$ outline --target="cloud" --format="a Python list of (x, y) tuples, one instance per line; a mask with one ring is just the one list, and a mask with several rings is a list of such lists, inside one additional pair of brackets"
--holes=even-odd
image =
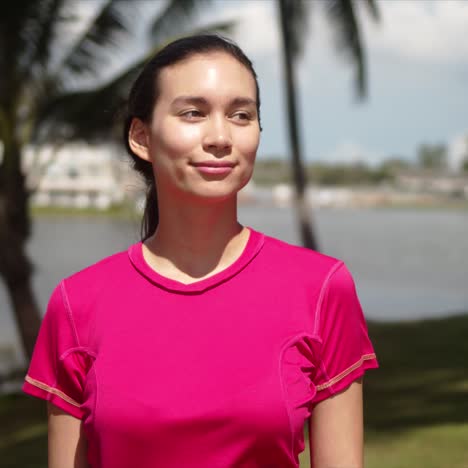
[[(378, 6), (381, 16), (381, 22), (375, 22), (362, 4), (357, 3), (365, 46), (371, 62), (384, 56), (400, 62), (408, 61), (431, 65), (466, 62), (468, 55), (468, 43), (465, 32), (468, 21), (468, 0), (406, 0), (402, 1), (378, 0)], [(210, 21), (234, 19), (238, 22), (232, 36), (250, 57), (256, 60), (267, 57), (277, 60), (280, 49), (279, 28), (275, 1), (269, 0), (220, 0), (211, 12), (203, 14), (204, 24)], [(311, 10), (311, 22), (306, 43), (306, 53), (299, 67), (299, 77), (301, 84), (306, 84), (308, 75), (307, 70), (335, 67), (337, 62), (343, 64), (341, 70), (349, 69), (336, 54), (333, 45), (333, 26), (326, 17), (324, 10), (318, 1)]]
[(464, 0), (424, 1), (419, 0), (393, 1), (379, 0), (378, 5), (381, 15), (381, 22), (376, 24), (370, 20), (369, 15), (361, 15), (365, 36), (367, 48), (372, 52), (387, 54), (400, 59), (436, 64), (456, 63), (460, 61), (466, 61), (468, 54), (468, 42), (466, 38), (466, 30), (468, 22), (468, 2)]
[(277, 19), (274, 2), (262, 0), (232, 0), (228, 1), (222, 0), (212, 14), (204, 14), (204, 22), (206, 25), (209, 21), (230, 20), (235, 20), (237, 24), (233, 32), (232, 36), (248, 56), (252, 56), (256, 58), (275, 53), (279, 50), (279, 40)]
[[(468, 23), (468, 0), (377, 0), (381, 18), (379, 22), (375, 21), (362, 3), (356, 2), (368, 66), (374, 70), (384, 68), (388, 79), (379, 82), (385, 86), (396, 74), (408, 81), (412, 77), (419, 87), (428, 74), (441, 75), (444, 71), (441, 67), (456, 66), (459, 74), (468, 73), (462, 69), (468, 69), (468, 42), (466, 38), (466, 27)], [(299, 64), (298, 71), (299, 83), (302, 88), (311, 86), (311, 82), (321, 82), (321, 92), (341, 93), (345, 88), (349, 92), (344, 83), (353, 83), (354, 68), (336, 52), (334, 37), (335, 27), (326, 16), (323, 8), (314, 8), (312, 12), (311, 25), (304, 56)], [(312, 90), (308, 92), (320, 92)]]

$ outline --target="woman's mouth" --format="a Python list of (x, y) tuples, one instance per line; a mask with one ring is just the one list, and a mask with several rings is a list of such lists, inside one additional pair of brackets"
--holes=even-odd
[(235, 165), (233, 162), (227, 161), (221, 161), (213, 160), (215, 161), (210, 161), (194, 162), (190, 164), (195, 167), (198, 171), (204, 174), (211, 174), (222, 175), (230, 173)]

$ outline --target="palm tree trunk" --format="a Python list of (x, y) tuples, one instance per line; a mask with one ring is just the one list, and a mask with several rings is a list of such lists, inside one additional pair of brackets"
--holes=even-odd
[(5, 283), (25, 354), (29, 358), (31, 358), (41, 319), (31, 284), (33, 269), (26, 252), (26, 242), (30, 233), (30, 221), (28, 207), (28, 194), (25, 182), (25, 178), (20, 169), (20, 152), (18, 147), (13, 143), (4, 148), (3, 161), (0, 167), (0, 277)]
[(30, 278), (26, 278), (22, 281), (13, 283), (6, 280), (7, 289), (14, 314), (16, 324), (19, 331), (21, 341), (25, 355), (30, 361), (40, 324), (40, 318), (39, 311), (31, 285)]
[(289, 139), (291, 147), (291, 158), (295, 191), (295, 206), (298, 219), (302, 242), (305, 247), (315, 250), (319, 249), (318, 248), (311, 221), (310, 207), (306, 199), (306, 190), (307, 184), (306, 173), (304, 167), (297, 120), (295, 73), (293, 61), (288, 20), (284, 0), (279, 0), (279, 7), (283, 50), (284, 70), (286, 82), (286, 94), (288, 117), (288, 123)]

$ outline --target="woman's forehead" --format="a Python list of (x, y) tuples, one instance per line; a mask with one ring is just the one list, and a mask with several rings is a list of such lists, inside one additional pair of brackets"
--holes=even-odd
[(214, 53), (193, 55), (173, 65), (164, 68), (161, 72), (159, 78), (159, 99), (174, 99), (180, 95), (210, 95), (217, 96), (230, 95), (234, 96), (239, 95), (256, 99), (255, 81), (250, 71), (235, 58), (226, 53)]

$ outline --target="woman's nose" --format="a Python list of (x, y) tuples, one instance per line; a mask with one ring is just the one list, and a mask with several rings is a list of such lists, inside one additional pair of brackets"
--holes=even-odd
[(230, 150), (232, 146), (232, 142), (229, 124), (223, 117), (214, 117), (208, 120), (203, 141), (203, 148), (208, 152), (217, 151), (215, 152)]

